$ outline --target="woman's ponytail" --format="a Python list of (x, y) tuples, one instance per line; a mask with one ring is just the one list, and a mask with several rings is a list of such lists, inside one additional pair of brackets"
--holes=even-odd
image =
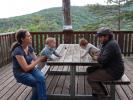
[(28, 32), (28, 31), (24, 29), (21, 29), (17, 31), (15, 35), (16, 40), (17, 41), (13, 43), (11, 47), (11, 52), (13, 52), (16, 47), (21, 46), (22, 42), (22, 38), (23, 40), (26, 36), (26, 32)]
[(11, 45), (11, 52), (13, 52), (15, 48), (21, 46), (21, 44), (16, 41)]

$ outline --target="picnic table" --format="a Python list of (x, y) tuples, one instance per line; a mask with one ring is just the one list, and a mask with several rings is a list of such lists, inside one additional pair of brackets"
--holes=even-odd
[[(81, 55), (86, 51), (82, 49), (81, 49), (79, 45), (77, 44), (60, 44), (58, 48), (57, 47), (57, 52), (58, 52), (62, 51), (62, 55), (60, 56), (63, 56), (59, 59), (57, 59), (53, 61), (48, 61), (47, 64), (51, 66), (61, 66), (59, 67), (66, 66), (70, 66), (70, 71), (51, 71), (49, 67), (49, 71), (48, 74), (59, 75), (63, 75), (70, 74), (70, 95), (52, 95), (48, 96), (50, 97), (50, 100), (54, 99), (55, 98), (57, 99), (58, 97), (58, 100), (61, 99), (69, 100), (69, 99), (73, 100), (72, 99), (76, 100), (74, 99), (83, 99), (81, 98), (85, 99), (87, 97), (85, 96), (77, 96), (75, 93), (75, 75), (78, 75), (76, 74), (81, 75), (86, 74), (86, 70), (85, 72), (77, 72), (76, 69), (77, 66), (89, 66), (98, 65), (98, 63), (97, 62), (92, 60), (92, 59), (89, 55), (89, 53), (86, 57), (82, 58), (81, 59)], [(94, 98), (91, 96), (89, 96), (92, 100)], [(66, 56), (67, 54), (67, 58)], [(87, 98), (88, 99), (88, 95)]]
[[(75, 84), (75, 79), (76, 75), (85, 75), (87, 74), (85, 70), (80, 72), (80, 68), (82, 67), (86, 68), (90, 66), (95, 66), (99, 65), (97, 61), (92, 60), (92, 59), (89, 55), (89, 53), (86, 57), (82, 58), (81, 59), (81, 55), (86, 51), (82, 49), (81, 49), (79, 45), (77, 44), (60, 44), (58, 48), (57, 47), (57, 52), (58, 52), (63, 56), (59, 59), (57, 59), (53, 61), (48, 61), (47, 64), (49, 65), (48, 70), (48, 74), (59, 75), (70, 75), (70, 82), (69, 95), (61, 94), (48, 94), (48, 100), (97, 100), (97, 98), (96, 98), (91, 95), (76, 95), (75, 89), (76, 91)], [(92, 82), (100, 82), (104, 83), (107, 87), (108, 96), (109, 100), (115, 100), (115, 85), (129, 85), (130, 83), (130, 81), (128, 77), (124, 74), (120, 80), (112, 81), (101, 81), (95, 80)], [(56, 67), (57, 66), (61, 67), (65, 66), (69, 66), (70, 68), (70, 70), (60, 70), (62, 71), (56, 70), (54, 72), (53, 68), (52, 71), (50, 66)], [(78, 67), (78, 72), (77, 70)]]

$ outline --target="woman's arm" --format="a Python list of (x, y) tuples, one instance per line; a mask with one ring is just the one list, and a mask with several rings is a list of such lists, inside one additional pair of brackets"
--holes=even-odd
[(36, 53), (34, 52), (32, 52), (32, 55), (34, 62), (37, 58)]
[(42, 61), (46, 61), (48, 59), (46, 57), (42, 56), (38, 57), (35, 61), (32, 61), (32, 63), (28, 65), (24, 57), (20, 55), (17, 55), (15, 56), (22, 69), (26, 72), (34, 68), (35, 66), (36, 65)]

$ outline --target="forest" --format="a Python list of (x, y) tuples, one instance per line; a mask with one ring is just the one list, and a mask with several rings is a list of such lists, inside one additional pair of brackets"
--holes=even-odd
[[(120, 10), (120, 14), (118, 14), (118, 5), (100, 5), (100, 4), (81, 6), (72, 6), (71, 9), (71, 13), (73, 30), (76, 31), (86, 31), (95, 30), (100, 27), (104, 26), (109, 27), (115, 30), (122, 30), (129, 31), (133, 31), (133, 0), (131, 0), (121, 5)], [(34, 32), (36, 31), (39, 32), (44, 31), (42, 32), (49, 31), (62, 31), (63, 29), (63, 14), (62, 9), (61, 7), (57, 7), (55, 8), (45, 9), (31, 14), (20, 16), (18, 16), (10, 18), (0, 19), (0, 33), (7, 32), (12, 32), (17, 30), (21, 28), (24, 28)], [(118, 21), (119, 19), (120, 21), (120, 22)]]

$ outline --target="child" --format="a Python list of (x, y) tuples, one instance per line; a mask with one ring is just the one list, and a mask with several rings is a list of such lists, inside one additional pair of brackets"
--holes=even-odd
[[(42, 56), (46, 56), (48, 60), (53, 60), (56, 58), (52, 55), (54, 55), (59, 58), (61, 57), (55, 50), (56, 45), (56, 41), (55, 38), (50, 37), (46, 39), (46, 44), (44, 48), (42, 50), (40, 54)], [(44, 63), (43, 62), (35, 66), (41, 69), (42, 67), (42, 65), (43, 67), (45, 63), (45, 66), (47, 66), (47, 63), (46, 62)]]
[(46, 39), (46, 43), (45, 48), (41, 51), (40, 55), (45, 56), (50, 60), (54, 60), (53, 54), (57, 57), (61, 57), (55, 50), (56, 46), (56, 42), (55, 38), (50, 37)]
[(86, 50), (86, 51), (81, 57), (83, 58), (84, 57), (89, 53), (91, 57), (95, 60), (96, 60), (95, 57), (96, 59), (96, 55), (97, 57), (100, 51), (100, 49), (99, 49), (90, 43), (87, 43), (89, 42), (85, 39), (84, 38), (80, 39), (80, 42), (79, 43), (81, 48)]

